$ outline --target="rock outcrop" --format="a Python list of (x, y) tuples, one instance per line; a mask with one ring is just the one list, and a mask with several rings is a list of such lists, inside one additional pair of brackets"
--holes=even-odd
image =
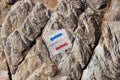
[[(2, 17), (2, 21), (0, 21), (0, 25), (2, 24), (1, 30), (0, 47), (0, 80), (120, 80), (120, 35), (120, 20), (120, 5), (119, 7), (120, 1), (118, 0), (58, 0), (53, 0), (53, 3), (47, 0), (41, 1), (43, 0), (19, 0), (21, 1), (13, 0), (6, 0), (6, 9), (8, 9), (5, 13), (0, 11), (0, 17)], [(54, 55), (55, 51), (53, 50), (60, 50), (58, 54)], [(70, 44), (70, 46), (65, 48), (65, 50), (61, 48)], [(64, 30), (66, 32), (60, 33), (58, 36), (57, 33)], [(59, 39), (54, 42), (53, 38), (59, 38)], [(55, 37), (53, 37), (53, 34), (56, 34)], [(6, 10), (2, 8), (0, 10)], [(63, 36), (62, 38), (58, 37)], [(62, 35), (66, 35), (65, 37)], [(58, 47), (56, 46), (61, 45)], [(52, 37), (52, 41), (51, 38), (49, 38)]]

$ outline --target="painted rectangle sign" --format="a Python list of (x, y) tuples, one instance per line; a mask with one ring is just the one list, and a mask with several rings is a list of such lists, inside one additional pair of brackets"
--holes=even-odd
[(73, 46), (72, 45), (72, 44), (69, 38), (68, 37), (67, 32), (63, 29), (59, 30), (50, 32), (51, 33), (46, 36), (47, 37), (43, 36), (43, 37), (50, 52), (54, 55), (55, 55)]

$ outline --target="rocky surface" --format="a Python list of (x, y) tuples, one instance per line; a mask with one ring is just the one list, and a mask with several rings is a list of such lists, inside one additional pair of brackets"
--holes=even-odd
[[(5, 80), (9, 80), (8, 69), (7, 63), (3, 49), (2, 44), (0, 41), (0, 79)], [(1, 42), (1, 37), (0, 40)], [(1, 31), (1, 27), (0, 29)]]
[[(1, 37), (0, 38), (0, 79), (3, 80), (9, 80), (10, 79), (9, 74), (10, 74), (9, 71), (8, 64), (6, 60), (6, 57), (4, 53), (4, 50), (2, 45), (2, 41)], [(0, 0), (0, 36), (1, 36), (1, 30), (2, 24), (6, 15), (7, 15), (7, 13), (10, 9), (9, 8), (5, 3), (4, 1)]]
[[(11, 0), (7, 0), (5, 1), (1, 0), (0, 3), (0, 17), (1, 17), (0, 24), (3, 27), (0, 27), (1, 31), (0, 46), (0, 80), (120, 80), (120, 35), (120, 15), (120, 0), (51, 0)], [(72, 47), (65, 50), (54, 56), (49, 49), (53, 49), (49, 47), (50, 43), (48, 42), (44, 39), (57, 32), (64, 29), (68, 35), (67, 38), (72, 42)], [(65, 40), (60, 40), (61, 43)]]

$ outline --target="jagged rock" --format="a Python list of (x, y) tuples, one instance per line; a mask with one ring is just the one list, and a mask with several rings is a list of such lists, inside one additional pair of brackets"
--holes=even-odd
[[(7, 38), (10, 34), (11, 33), (18, 27), (21, 26), (22, 23), (28, 14), (29, 12), (32, 8), (31, 9), (32, 5), (29, 5), (29, 4), (25, 2), (26, 3), (22, 2), (17, 2), (19, 3), (16, 3), (13, 7), (8, 13), (2, 25), (2, 31), (1, 32), (2, 36), (1, 34), (2, 42), (5, 49), (5, 47)], [(9, 55), (11, 54), (6, 54), (6, 59), (7, 57), (8, 63), (10, 63), (10, 56)], [(7, 50), (8, 51), (9, 52), (7, 49), (5, 52), (5, 54)]]
[[(43, 42), (41, 37), (40, 36), (37, 40), (35, 45), (31, 48), (27, 54), (26, 58), (25, 59), (22, 63), (18, 68), (13, 78), (13, 80), (22, 80), (20, 79), (25, 80), (31, 75), (32, 76), (30, 77), (35, 77), (36, 74), (39, 76), (38, 74), (33, 71), (37, 71), (37, 72), (42, 74), (43, 73), (39, 71), (39, 67), (40, 68), (44, 69), (40, 66), (42, 65), (45, 66), (49, 66), (48, 63), (51, 65), (53, 64), (49, 62), (51, 62), (50, 59), (48, 52), (46, 49), (46, 47), (44, 43), (45, 42)], [(53, 75), (56, 73), (51, 74)], [(53, 68), (48, 68), (51, 69)], [(29, 78), (31, 79), (33, 78)], [(44, 64), (45, 63), (47, 64)]]
[[(74, 16), (78, 16), (84, 11), (86, 4), (85, 6), (85, 1), (81, 0), (61, 0), (59, 5), (57, 9), (58, 12), (67, 17), (68, 17), (72, 14), (76, 15)], [(72, 18), (72, 17), (71, 16), (71, 18)], [(74, 18), (74, 17), (73, 16), (73, 18)]]
[[(119, 31), (120, 31), (119, 13), (120, 9), (119, 5), (120, 1), (118, 0), (62, 0), (58, 1), (58, 6), (56, 3), (57, 0), (53, 1), (56, 5), (55, 10), (48, 10), (52, 7), (47, 8), (44, 4), (49, 6), (49, 0), (26, 0), (24, 1), (18, 1), (12, 6), (10, 11), (8, 12), (2, 25), (1, 34), (2, 46), (0, 42), (0, 44), (2, 53), (3, 58), (0, 56), (0, 64), (4, 64), (5, 69), (0, 67), (0, 72), (4, 74), (3, 69), (6, 75), (4, 78), (8, 79), (8, 75), (11, 80), (119, 80), (120, 78), (119, 62), (120, 62), (120, 35)], [(59, 38), (54, 41), (53, 38)], [(59, 50), (58, 53), (54, 50)], [(67, 43), (62, 45), (63, 42)], [(58, 36), (57, 33), (61, 33)], [(60, 49), (63, 47), (65, 49)], [(2, 76), (0, 73), (0, 78)], [(59, 37), (62, 35), (62, 38)], [(4, 48), (4, 53), (3, 51)]]
[[(31, 45), (32, 47), (32, 45), (39, 34), (41, 34), (41, 31), (44, 26), (46, 23), (49, 17), (49, 13), (50, 14), (48, 9), (45, 9), (47, 8), (43, 5), (38, 3), (39, 4), (36, 4), (32, 11), (30, 13), (26, 18), (22, 24), (21, 22), (21, 26), (16, 27), (15, 25), (15, 27), (19, 29), (15, 29), (13, 24), (12, 28), (13, 26), (13, 28), (9, 33), (14, 29), (14, 31), (9, 35), (5, 35), (8, 36), (5, 43), (6, 44), (5, 46), (5, 50), (6, 56), (12, 72), (14, 73), (16, 68), (17, 68), (18, 65), (23, 59), (26, 54), (24, 52), (28, 50)], [(27, 15), (23, 14), (23, 16), (21, 17), (23, 17)], [(19, 17), (22, 14), (18, 14)], [(6, 28), (3, 29), (3, 30), (5, 29), (6, 30)], [(20, 18), (22, 19), (24, 18)], [(5, 27), (7, 27), (6, 25)], [(2, 31), (4, 32), (6, 31), (4, 31)]]
[(117, 24), (120, 24), (120, 21), (116, 22), (112, 21), (107, 21), (109, 22), (106, 22), (102, 31), (102, 35), (100, 39), (100, 41), (96, 48), (95, 47), (94, 54), (95, 54), (92, 59), (86, 70), (84, 72), (82, 78), (82, 80), (90, 80), (94, 79), (101, 80), (119, 80), (120, 78), (120, 65), (119, 63), (120, 59), (119, 55), (120, 57), (120, 42), (119, 44), (120, 40), (119, 42), (120, 35), (119, 37), (120, 33), (119, 34), (120, 29), (120, 26)]
[(9, 80), (9, 74), (7, 73), (9, 73), (6, 61), (6, 57), (5, 56), (2, 44), (1, 33), (1, 29), (2, 25), (1, 27), (3, 20), (3, 16), (7, 16), (6, 15), (9, 10), (6, 9), (8, 8), (4, 9), (3, 9), (2, 5), (2, 1), (0, 1), (0, 80)]
[(28, 15), (31, 10), (32, 10), (33, 6), (33, 5), (28, 4), (30, 3), (24, 2), (18, 2), (13, 6), (12, 7), (12, 8), (8, 13), (6, 16), (6, 17), (2, 25), (2, 28), (1, 35), (2, 33), (1, 37), (3, 40), (3, 44), (5, 47), (6, 39), (16, 28), (20, 27), (24, 20)]
[(110, 21), (120, 21), (120, 5), (119, 7), (120, 1), (118, 0), (113, 0), (115, 1), (112, 0), (111, 3), (111, 5), (108, 10), (106, 14), (105, 13), (105, 18), (109, 20)]
[[(76, 38), (74, 42), (75, 42), (75, 47), (74, 45), (73, 50), (76, 54), (75, 55), (76, 59), (79, 59), (77, 58), (78, 54), (80, 58), (81, 55), (81, 61), (79, 58), (80, 65), (81, 63), (82, 68), (85, 68), (86, 64), (88, 63), (89, 59), (92, 54), (93, 51), (91, 51), (96, 45), (101, 33), (100, 28), (101, 25), (99, 21), (100, 18), (96, 19), (94, 17), (95, 12), (93, 12), (91, 8), (88, 6), (86, 6), (85, 8), (85, 3), (81, 1), (81, 4), (79, 0), (69, 1), (70, 0), (66, 1), (62, 1), (60, 5), (60, 7), (63, 6), (67, 5), (66, 10), (62, 12), (61, 9), (60, 10), (58, 6), (58, 13), (62, 14), (64, 18), (65, 19), (60, 21), (64, 21), (64, 26), (62, 26), (70, 32), (74, 32), (71, 34), (75, 34)], [(69, 8), (69, 4), (71, 4), (72, 7), (70, 7)], [(75, 3), (77, 7), (74, 7)], [(79, 46), (84, 46), (84, 48), (83, 48)], [(78, 12), (77, 10), (82, 10)], [(89, 11), (87, 10), (89, 7)], [(72, 9), (74, 11), (71, 11)], [(64, 13), (65, 13), (67, 14), (63, 14)], [(84, 6), (82, 6), (83, 4)], [(69, 10), (70, 8), (71, 10)], [(73, 52), (72, 54), (74, 54)], [(82, 12), (83, 11), (85, 12)], [(66, 16), (67, 15), (67, 18)], [(84, 53), (86, 54), (83, 54)]]
[(5, 5), (4, 0), (0, 0), (0, 27), (2, 27), (2, 22), (3, 24), (4, 19), (8, 12), (10, 10), (8, 6), (6, 6), (6, 3)]
[[(1, 41), (1, 37), (0, 40), (0, 80), (9, 80), (9, 76), (8, 73), (9, 73), (7, 65), (5, 56), (2, 45)], [(1, 29), (0, 27), (0, 31), (1, 33)]]
[[(0, 80), (9, 80), (9, 76), (8, 74), (9, 72), (7, 66), (6, 59), (4, 53), (0, 51)], [(1, 48), (1, 47), (0, 46), (0, 48)]]
[(110, 0), (87, 0), (88, 5), (94, 10), (101, 10), (107, 7), (107, 4), (109, 4)]

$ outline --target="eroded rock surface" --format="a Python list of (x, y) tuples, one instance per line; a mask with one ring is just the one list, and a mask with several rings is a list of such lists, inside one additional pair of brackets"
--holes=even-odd
[[(9, 74), (8, 76), (9, 73), (6, 59), (3, 49), (1, 41), (1, 37), (0, 39), (0, 80), (9, 80)], [(0, 29), (1, 30), (1, 26)], [(0, 31), (0, 32), (1, 32), (2, 31)]]
[(92, 59), (87, 68), (84, 72), (83, 75), (82, 80), (89, 80), (93, 79), (104, 80), (119, 80), (120, 78), (120, 65), (119, 63), (120, 59), (119, 54), (120, 56), (119, 52), (120, 48), (119, 38), (120, 38), (118, 35), (120, 35), (119, 30), (120, 30), (120, 26), (117, 24), (120, 24), (120, 21), (109, 21), (105, 23), (102, 33), (103, 33), (100, 39), (100, 41), (96, 48), (95, 47), (94, 54), (95, 54)]
[[(54, 5), (52, 7), (48, 0), (43, 1), (41, 0), (26, 0), (18, 1), (16, 0), (13, 6), (12, 4), (10, 11), (7, 14), (5, 18), (2, 23), (0, 45), (0, 65), (1, 63), (0, 70), (0, 80), (9, 80), (7, 79), (14, 80), (119, 80), (120, 78), (120, 35), (120, 28), (119, 24), (120, 24), (119, 18), (120, 12), (119, 0), (59, 0), (53, 1)], [(46, 42), (46, 37), (48, 41), (50, 36), (57, 31), (63, 30), (64, 29), (68, 36), (66, 37), (71, 41), (72, 46), (67, 49), (60, 52), (59, 54), (55, 55), (51, 52), (49, 47), (53, 46), (59, 42), (63, 42), (65, 38), (57, 41), (53, 45), (51, 41)], [(52, 9), (56, 3), (54, 10)], [(7, 2), (12, 1), (10, 0), (6, 0)], [(62, 47), (64, 46), (66, 45), (62, 45)]]

